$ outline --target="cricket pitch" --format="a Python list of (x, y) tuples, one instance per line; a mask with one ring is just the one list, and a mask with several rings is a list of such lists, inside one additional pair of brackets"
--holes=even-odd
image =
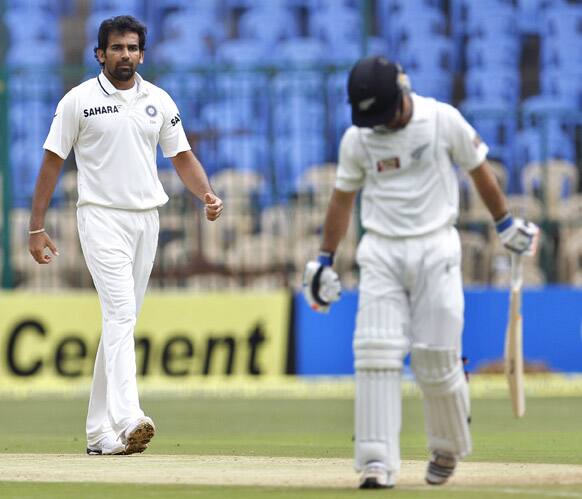
[[(91, 456), (71, 454), (0, 454), (0, 481), (133, 483), (241, 486), (293, 487), (354, 488), (358, 479), (350, 459), (327, 459), (243, 456), (176, 455)], [(461, 462), (450, 485), (465, 486), (582, 484), (582, 465), (517, 463)], [(397, 481), (398, 486), (424, 486), (424, 472), (426, 463), (421, 461), (403, 461)]]

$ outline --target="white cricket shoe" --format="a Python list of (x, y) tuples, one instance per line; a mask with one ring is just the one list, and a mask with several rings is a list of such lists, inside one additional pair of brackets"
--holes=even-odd
[(388, 471), (383, 463), (376, 461), (374, 461), (367, 464), (362, 473), (359, 488), (362, 489), (368, 489), (391, 488), (395, 487), (395, 481), (392, 473)]
[(447, 482), (448, 479), (453, 475), (457, 462), (457, 460), (455, 456), (449, 453), (440, 451), (434, 451), (431, 459), (428, 464), (425, 479), (428, 484), (433, 485), (441, 485)]
[(86, 451), (88, 455), (120, 455), (125, 454), (126, 446), (117, 437), (114, 432), (110, 432), (103, 435), (99, 441), (94, 445), (88, 445)]
[(155, 433), (155, 426), (151, 418), (144, 416), (139, 418), (129, 425), (121, 435), (121, 441), (125, 446), (125, 454), (141, 453), (146, 450), (148, 445)]

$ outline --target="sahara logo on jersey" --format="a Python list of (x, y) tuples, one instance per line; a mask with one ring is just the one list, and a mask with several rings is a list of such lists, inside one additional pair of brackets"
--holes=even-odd
[(176, 116), (172, 118), (170, 122), (172, 126), (174, 126), (178, 124), (181, 120), (180, 115), (178, 114), (176, 114)]
[(391, 170), (400, 169), (400, 161), (398, 157), (394, 157), (390, 158), (384, 159), (377, 161), (376, 168), (378, 172), (382, 172)]
[(102, 114), (119, 113), (119, 105), (100, 106), (87, 109), (83, 110), (84, 117), (88, 117)]

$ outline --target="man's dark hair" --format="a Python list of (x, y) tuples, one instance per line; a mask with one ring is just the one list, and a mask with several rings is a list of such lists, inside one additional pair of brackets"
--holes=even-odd
[[(123, 34), (129, 32), (138, 34), (139, 38), (139, 50), (143, 52), (145, 49), (145, 45), (147, 29), (146, 26), (133, 17), (128, 15), (118, 16), (104, 20), (99, 27), (98, 38), (98, 45), (94, 49), (94, 54), (97, 61), (99, 62), (97, 55), (97, 50), (100, 49), (104, 51), (106, 50), (110, 33), (114, 32)], [(102, 67), (104, 65), (100, 63)]]

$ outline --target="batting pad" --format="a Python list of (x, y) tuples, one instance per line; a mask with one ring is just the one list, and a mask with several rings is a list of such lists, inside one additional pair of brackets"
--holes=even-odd
[(397, 303), (390, 301), (375, 300), (364, 305), (361, 305), (357, 315), (355, 336), (353, 344), (356, 371), (360, 369), (389, 369), (402, 370), (402, 361), (408, 350), (409, 342), (404, 334), (402, 313)]
[(469, 425), (470, 406), (468, 388), (459, 353), (454, 349), (416, 345), (412, 347), (411, 358), (411, 366), (414, 372), (418, 383), (424, 394), (425, 419), (430, 451), (438, 450), (449, 452), (460, 458), (470, 454), (472, 446)]
[(401, 375), (399, 370), (356, 370), (355, 426), (355, 459), (354, 466), (357, 471), (361, 471), (370, 461), (378, 461), (384, 463), (389, 471), (397, 471), (400, 467), (400, 443), (399, 439), (401, 426)]

